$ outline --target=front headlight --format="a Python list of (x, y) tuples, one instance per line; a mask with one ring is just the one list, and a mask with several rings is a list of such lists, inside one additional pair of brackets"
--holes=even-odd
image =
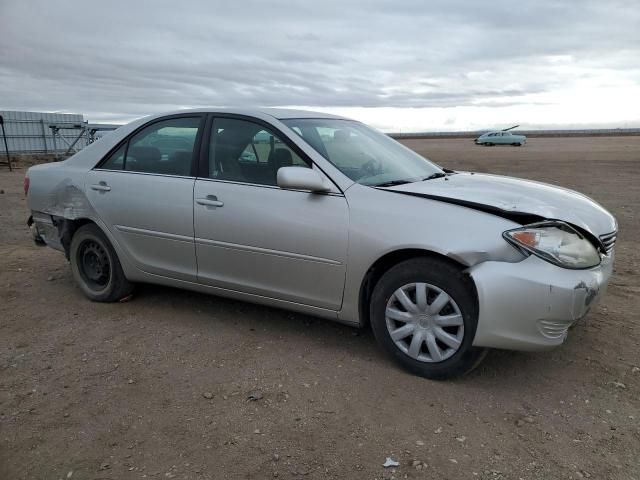
[(599, 252), (590, 241), (585, 238), (577, 231), (567, 224), (562, 222), (543, 222), (503, 232), (503, 237), (510, 243), (560, 267), (572, 269), (582, 269), (594, 267), (600, 263), (601, 259)]

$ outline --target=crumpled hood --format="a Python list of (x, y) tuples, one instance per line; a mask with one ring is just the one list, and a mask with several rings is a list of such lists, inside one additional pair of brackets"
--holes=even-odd
[(503, 212), (516, 218), (518, 214), (528, 214), (550, 220), (560, 220), (581, 228), (597, 237), (617, 229), (616, 219), (600, 205), (586, 196), (574, 191), (544, 183), (503, 176), (462, 172), (441, 178), (401, 185), (390, 188), (390, 190), (463, 205), (473, 208), (484, 206), (489, 207), (486, 211), (499, 213)]

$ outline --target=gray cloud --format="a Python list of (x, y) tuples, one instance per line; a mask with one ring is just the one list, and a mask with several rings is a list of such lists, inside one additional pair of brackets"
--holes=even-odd
[(13, 2), (0, 1), (0, 108), (81, 112), (96, 120), (125, 119), (163, 110), (201, 105), (348, 107), (397, 107), (412, 108), (481, 105), (512, 105), (529, 101), (527, 97), (572, 85), (581, 79), (606, 79), (640, 84), (640, 12), (635, 1), (542, 2), (534, 0), (485, 2), (404, 0), (400, 2), (376, 0), (307, 2), (217, 1), (147, 2), (113, 1), (96, 3), (39, 1)]

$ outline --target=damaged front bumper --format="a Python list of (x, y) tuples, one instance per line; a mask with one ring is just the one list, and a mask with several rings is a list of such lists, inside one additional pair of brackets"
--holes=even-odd
[(604, 293), (613, 269), (614, 252), (604, 258), (599, 266), (584, 270), (568, 270), (551, 264), (533, 255), (518, 263), (486, 262), (477, 265), (467, 270), (475, 283), (478, 294), (479, 312), (478, 324), (473, 346), (522, 350), (536, 350), (559, 345), (565, 340), (569, 327), (582, 318)]

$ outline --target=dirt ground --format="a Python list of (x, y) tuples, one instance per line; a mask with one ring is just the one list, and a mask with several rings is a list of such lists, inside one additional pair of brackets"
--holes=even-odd
[[(546, 353), (491, 352), (480, 368), (462, 380), (433, 382), (405, 373), (381, 353), (370, 333), (326, 321), (284, 311), (168, 288), (141, 286), (130, 303), (90, 304), (75, 286), (63, 254), (33, 245), (25, 225), (27, 214), (22, 185), (24, 170), (0, 173), (0, 291), (0, 479), (215, 479), (220, 478), (353, 479), (553, 479), (557, 478), (640, 479), (640, 249), (640, 137), (533, 139), (524, 147), (476, 147), (470, 139), (406, 141), (409, 146), (448, 168), (500, 173), (565, 185), (590, 195), (614, 213), (620, 225), (615, 274), (607, 296), (571, 333), (564, 346)], [(400, 467), (383, 469), (386, 456), (399, 461)]]

